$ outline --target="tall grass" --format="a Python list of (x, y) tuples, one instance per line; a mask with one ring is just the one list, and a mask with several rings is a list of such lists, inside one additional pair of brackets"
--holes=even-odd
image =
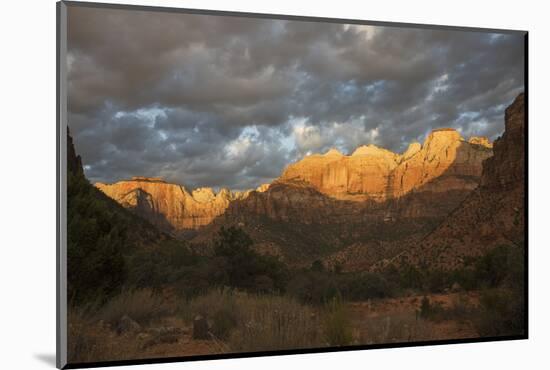
[(349, 313), (345, 306), (340, 299), (334, 298), (326, 305), (323, 323), (323, 332), (328, 343), (332, 346), (343, 346), (352, 344), (353, 340), (352, 325)]
[(109, 352), (109, 348), (94, 333), (96, 329), (92, 321), (84, 310), (80, 309), (70, 308), (68, 312), (68, 320), (67, 353), (69, 362), (84, 362), (97, 361), (104, 358)]
[(318, 316), (313, 309), (287, 297), (254, 295), (226, 290), (216, 290), (180, 306), (180, 313), (183, 319), (187, 321), (197, 314), (204, 315), (212, 325), (211, 330), (212, 334), (220, 339), (225, 339), (229, 351), (253, 351), (316, 347), (324, 345), (323, 336), (319, 329), (320, 325)]
[(140, 353), (137, 341), (129, 340), (120, 348), (115, 348), (109, 345), (105, 339), (110, 337), (121, 318), (126, 315), (142, 325), (148, 325), (161, 318), (171, 313), (175, 310), (160, 296), (147, 289), (141, 290), (126, 290), (103, 305), (95, 304), (77, 307), (70, 307), (68, 314), (68, 362), (85, 362), (139, 357)]
[(127, 290), (112, 299), (98, 309), (94, 315), (94, 319), (101, 320), (112, 325), (116, 325), (121, 318), (126, 315), (135, 321), (142, 325), (146, 325), (157, 319), (169, 314), (175, 309), (159, 295), (154, 293), (148, 289), (142, 289), (140, 290)]
[(375, 319), (366, 320), (363, 324), (363, 329), (359, 341), (362, 344), (396, 343), (400, 343), (435, 339), (435, 324), (427, 320), (420, 318), (418, 314), (414, 312), (404, 312), (378, 317)]

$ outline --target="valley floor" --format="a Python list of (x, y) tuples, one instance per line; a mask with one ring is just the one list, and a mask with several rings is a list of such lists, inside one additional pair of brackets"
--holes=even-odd
[[(69, 317), (69, 360), (73, 363), (188, 356), (264, 350), (315, 348), (343, 345), (356, 345), (394, 343), (479, 337), (472, 320), (472, 313), (479, 304), (479, 293), (467, 292), (411, 296), (397, 298), (375, 299), (363, 302), (342, 302), (316, 307), (302, 305), (285, 297), (253, 296), (242, 293), (212, 292), (207, 295), (188, 302), (173, 301), (160, 303), (152, 309), (158, 317), (151, 318), (141, 317), (131, 296), (122, 303), (130, 312), (133, 308), (136, 321), (128, 315), (120, 321), (120, 307), (112, 306), (94, 315), (74, 311)], [(193, 321), (198, 313), (208, 317), (208, 339), (200, 340), (193, 338)], [(426, 312), (426, 298), (429, 303), (430, 312)]]

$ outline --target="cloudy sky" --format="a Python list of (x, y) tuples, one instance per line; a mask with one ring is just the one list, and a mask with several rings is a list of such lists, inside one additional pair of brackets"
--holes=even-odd
[(503, 110), (524, 87), (523, 36), (519, 35), (352, 25), (74, 7), (68, 7), (68, 94), (69, 126), (74, 137), (77, 151), (82, 156), (86, 174), (91, 181), (112, 182), (133, 176), (160, 177), (190, 187), (207, 186), (237, 189), (253, 188), (278, 176), (286, 165), (310, 153), (323, 152), (333, 146), (348, 154), (360, 145), (370, 143), (400, 152), (412, 141), (423, 141), (428, 132), (438, 127), (455, 127), (466, 137), (480, 135), (495, 139), (503, 132)]

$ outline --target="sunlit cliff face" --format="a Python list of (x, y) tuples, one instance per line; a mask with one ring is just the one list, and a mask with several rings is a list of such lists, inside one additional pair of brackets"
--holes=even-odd
[(280, 179), (284, 181), (303, 181), (310, 184), (323, 193), (337, 199), (356, 200), (365, 200), (369, 199), (380, 201), (400, 197), (412, 191), (440, 191), (472, 189), (476, 187), (482, 170), (482, 162), (493, 154), (488, 141), (479, 140), (480, 144), (463, 141), (457, 131), (450, 129), (434, 130), (422, 145), (413, 142), (406, 151), (400, 155), (373, 145), (359, 147), (348, 157), (333, 149), (323, 155), (311, 155), (298, 162), (287, 167)]
[(176, 230), (187, 229), (194, 229), (210, 223), (215, 217), (223, 213), (231, 201), (246, 197), (249, 192), (234, 192), (224, 189), (216, 194), (211, 188), (202, 188), (196, 189), (190, 193), (181, 185), (167, 183), (161, 180), (137, 177), (130, 180), (110, 184), (96, 183), (96, 187), (126, 208), (137, 209), (143, 214), (144, 212), (161, 217), (165, 220), (156, 220), (160, 223), (167, 223)]
[[(429, 134), (423, 145), (413, 142), (402, 155), (371, 145), (358, 147), (351, 155), (344, 155), (333, 148), (324, 154), (310, 155), (287, 167), (275, 183), (298, 183), (312, 188), (333, 199), (360, 202), (372, 200), (380, 202), (401, 197), (409, 193), (426, 191), (441, 192), (456, 190), (466, 191), (474, 189), (478, 184), (482, 169), (482, 162), (493, 154), (487, 139), (474, 138), (466, 143), (457, 131), (450, 129), (440, 129)], [(216, 192), (210, 188), (200, 188), (189, 191), (180, 185), (167, 183), (157, 178), (134, 177), (130, 180), (121, 181), (113, 184), (96, 183), (96, 187), (125, 207), (136, 211), (158, 225), (177, 230), (196, 229), (209, 224), (217, 217), (224, 214), (232, 201), (247, 199), (252, 190), (236, 192), (225, 189)], [(265, 184), (254, 191), (269, 193), (269, 184)], [(291, 197), (287, 206), (292, 207)]]

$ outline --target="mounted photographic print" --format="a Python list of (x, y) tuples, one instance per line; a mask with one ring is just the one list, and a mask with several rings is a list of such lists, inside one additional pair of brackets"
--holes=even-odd
[(527, 161), (527, 31), (496, 30), (94, 3), (60, 2), (58, 14), (58, 366), (68, 368), (286, 354), (527, 338)]

